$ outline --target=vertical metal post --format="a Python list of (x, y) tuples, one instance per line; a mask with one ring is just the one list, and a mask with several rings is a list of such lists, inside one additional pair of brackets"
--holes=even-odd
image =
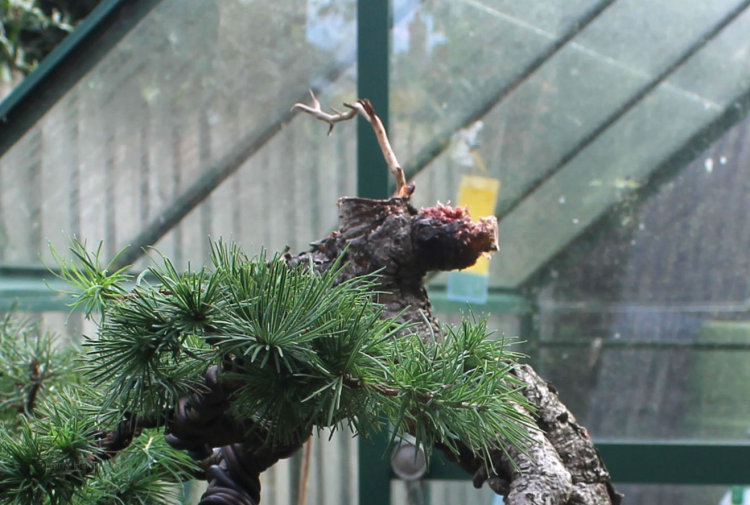
[(387, 433), (382, 433), (367, 439), (359, 438), (358, 449), (358, 483), (359, 505), (389, 505), (391, 497), (391, 468), (390, 461), (385, 456), (389, 441)]
[[(390, 0), (358, 0), (357, 4), (358, 80), (358, 98), (369, 98), (387, 130), (389, 125), (389, 72), (391, 13)], [(360, 116), (357, 127), (357, 194), (362, 197), (377, 198), (387, 198), (391, 192), (389, 188), (389, 172), (375, 138), (371, 126)]]
[[(387, 130), (389, 125), (389, 71), (390, 45), (391, 11), (390, 0), (357, 0), (358, 60), (358, 98), (369, 98)], [(359, 479), (359, 505), (387, 505), (390, 501), (390, 485), (391, 471), (389, 463), (383, 456), (387, 441), (386, 436), (376, 436), (369, 440), (359, 439), (358, 475)], [(364, 119), (359, 118), (357, 128), (357, 193), (359, 197), (378, 198), (386, 198), (390, 195), (389, 184), (389, 173), (371, 127)]]
[(523, 290), (523, 295), (527, 300), (529, 310), (520, 315), (520, 339), (526, 343), (526, 351), (528, 364), (538, 371), (542, 365), (541, 356), (539, 317), (540, 316), (536, 296), (528, 290)]

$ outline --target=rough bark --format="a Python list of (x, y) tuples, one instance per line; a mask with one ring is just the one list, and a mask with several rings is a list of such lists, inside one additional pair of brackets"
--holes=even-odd
[[(464, 268), (473, 264), (479, 256), (498, 250), (497, 223), (493, 216), (473, 223), (464, 210), (441, 205), (417, 211), (406, 196), (382, 200), (343, 197), (339, 202), (339, 230), (312, 245), (312, 249), (297, 256), (287, 255), (289, 265), (304, 263), (320, 270), (329, 269), (341, 256), (346, 262), (340, 281), (378, 271), (378, 299), (386, 308), (384, 316), (399, 318), (414, 325), (409, 330), (421, 332), (425, 339), (441, 338), (440, 327), (431, 313), (431, 305), (424, 286), (425, 274), (430, 271)], [(497, 493), (505, 495), (508, 505), (618, 505), (620, 499), (590, 437), (559, 399), (554, 388), (539, 377), (530, 366), (520, 365), (513, 371), (525, 385), (524, 394), (534, 409), (533, 417), (539, 429), (528, 432), (532, 442), (522, 451), (499, 438), (490, 464), (462, 446), (458, 456), (448, 455), (472, 475), (475, 486), (480, 487), (486, 482)], [(260, 498), (260, 473), (277, 461), (294, 453), (300, 445), (271, 448), (264, 445), (261, 438), (249, 436), (249, 427), (226, 415), (230, 384), (219, 385), (216, 366), (206, 373), (206, 392), (181, 399), (170, 421), (166, 440), (174, 447), (187, 450), (202, 463), (209, 486), (200, 505), (256, 505)], [(223, 368), (231, 368), (233, 363), (224, 363)]]
[[(339, 202), (339, 230), (313, 245), (310, 251), (286, 259), (291, 264), (312, 261), (317, 269), (327, 269), (342, 254), (348, 263), (342, 275), (345, 279), (379, 271), (379, 301), (386, 306), (386, 316), (400, 315), (400, 319), (413, 323), (426, 338), (440, 338), (440, 328), (431, 312), (431, 305), (424, 286), (425, 274), (430, 271), (464, 268), (473, 264), (479, 256), (497, 250), (497, 222), (493, 216), (474, 224), (463, 210), (441, 205), (417, 211), (409, 203), (408, 196), (384, 200), (342, 198)], [(621, 498), (612, 485), (609, 474), (586, 430), (576, 422), (574, 416), (560, 401), (553, 387), (540, 378), (530, 366), (519, 365), (514, 372), (526, 385), (524, 394), (535, 408), (534, 418), (540, 430), (529, 433), (534, 441), (524, 453), (500, 439), (493, 457), (495, 472), (489, 472), (487, 463), (465, 449), (456, 460), (463, 468), (474, 474), (474, 484), (479, 488), (485, 481), (495, 491), (506, 496), (508, 505), (618, 505)]]

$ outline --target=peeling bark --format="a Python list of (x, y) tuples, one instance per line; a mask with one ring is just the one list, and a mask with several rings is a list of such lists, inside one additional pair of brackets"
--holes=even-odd
[[(433, 315), (424, 284), (425, 274), (430, 271), (459, 269), (472, 265), (480, 255), (492, 252), (498, 249), (497, 222), (493, 216), (473, 223), (464, 210), (441, 205), (417, 211), (406, 196), (382, 200), (343, 198), (339, 200), (339, 230), (312, 245), (312, 249), (297, 256), (286, 256), (290, 264), (313, 262), (316, 269), (327, 270), (342, 254), (347, 263), (341, 280), (375, 272), (379, 272), (378, 301), (386, 307), (386, 316), (399, 316), (402, 321), (413, 323), (412, 330), (420, 332), (425, 339), (440, 338), (440, 328)], [(479, 488), (485, 481), (495, 491), (506, 496), (508, 505), (618, 505), (621, 498), (612, 485), (609, 474), (587, 432), (559, 399), (554, 388), (543, 380), (528, 365), (519, 365), (514, 372), (526, 385), (524, 395), (535, 408), (534, 418), (540, 430), (529, 433), (533, 440), (525, 454), (499, 439), (498, 448), (493, 454), (494, 473), (487, 470), (487, 463), (465, 449), (456, 460), (462, 467), (474, 475), (474, 484)]]

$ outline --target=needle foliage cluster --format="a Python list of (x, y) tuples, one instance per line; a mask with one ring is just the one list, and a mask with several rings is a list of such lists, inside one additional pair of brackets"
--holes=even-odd
[[(465, 319), (458, 327), (445, 327), (443, 339), (427, 339), (384, 315), (384, 307), (377, 303), (377, 274), (341, 281), (342, 263), (320, 273), (309, 265), (290, 267), (281, 257), (248, 257), (238, 246), (213, 243), (211, 265), (197, 270), (179, 271), (169, 259), (161, 257), (147, 271), (135, 278), (100, 261), (100, 251), (90, 252), (80, 243), (73, 244), (71, 260), (58, 255), (59, 275), (72, 284), (73, 305), (98, 320), (98, 334), (85, 339), (80, 367), (98, 410), (75, 433), (89, 433), (95, 426), (90, 420), (108, 419), (113, 422), (125, 413), (153, 418), (172, 411), (181, 396), (204, 392), (204, 376), (209, 366), (218, 365), (221, 388), (231, 392), (228, 413), (239, 420), (249, 420), (269, 445), (300, 444), (316, 429), (345, 427), (364, 437), (390, 427), (394, 438), (409, 434), (428, 451), (437, 444), (457, 452), (460, 444), (488, 457), (498, 435), (522, 448), (531, 421), (516, 407), (526, 404), (519, 390), (522, 385), (509, 373), (518, 357), (501, 339), (491, 339), (484, 320)], [(158, 449), (175, 478), (191, 469), (152, 436), (147, 446)], [(8, 442), (0, 442), (0, 456), (6, 464)], [(148, 485), (173, 481), (161, 473)], [(35, 432), (33, 421), (23, 421), (22, 429)], [(137, 444), (130, 451), (142, 455), (146, 446)], [(28, 471), (26, 484), (37, 481), (36, 473)], [(147, 469), (142, 460), (129, 468)], [(62, 403), (73, 409), (75, 400)], [(123, 453), (110, 463), (126, 459)]]
[(96, 442), (96, 434), (113, 427), (111, 421), (119, 413), (102, 409), (101, 393), (86, 382), (86, 377), (78, 372), (75, 360), (80, 354), (76, 348), (58, 349), (51, 334), (41, 331), (38, 324), (9, 313), (0, 323), (0, 505), (41, 505), (174, 504), (183, 481), (189, 479), (196, 465), (187, 455), (168, 446), (162, 435), (154, 430), (145, 431), (115, 459), (105, 461)]

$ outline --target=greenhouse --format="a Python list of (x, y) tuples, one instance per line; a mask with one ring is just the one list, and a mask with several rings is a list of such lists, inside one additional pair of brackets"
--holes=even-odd
[[(66, 35), (28, 68), (9, 64), (0, 113), (0, 430), (0, 504), (176, 503), (210, 505), (543, 504), (750, 504), (750, 1), (514, 0), (93, 0), (78, 23), (60, 24)], [(56, 463), (43, 446), (61, 447), (62, 427), (85, 410), (80, 462)], [(137, 474), (126, 458), (140, 450), (154, 478), (140, 478), (149, 501), (113, 489)], [(58, 20), (56, 1), (10, 2), (1, 7), (4, 43), (12, 39), (11, 21), (23, 3)], [(126, 346), (148, 310), (157, 349)], [(183, 291), (195, 318), (185, 327), (171, 301)], [(129, 353), (155, 357), (125, 377)], [(81, 295), (69, 282), (89, 266), (91, 274)], [(79, 353), (59, 374), (52, 353)], [(445, 382), (423, 390), (419, 380), (440, 375)], [(541, 446), (555, 461), (554, 465), (534, 459)], [(317, 404), (309, 416), (284, 409)], [(261, 382), (269, 362), (281, 376)], [(282, 336), (269, 326), (271, 319), (290, 332)], [(365, 357), (341, 357), (347, 345)], [(447, 379), (449, 362), (463, 371)]]

